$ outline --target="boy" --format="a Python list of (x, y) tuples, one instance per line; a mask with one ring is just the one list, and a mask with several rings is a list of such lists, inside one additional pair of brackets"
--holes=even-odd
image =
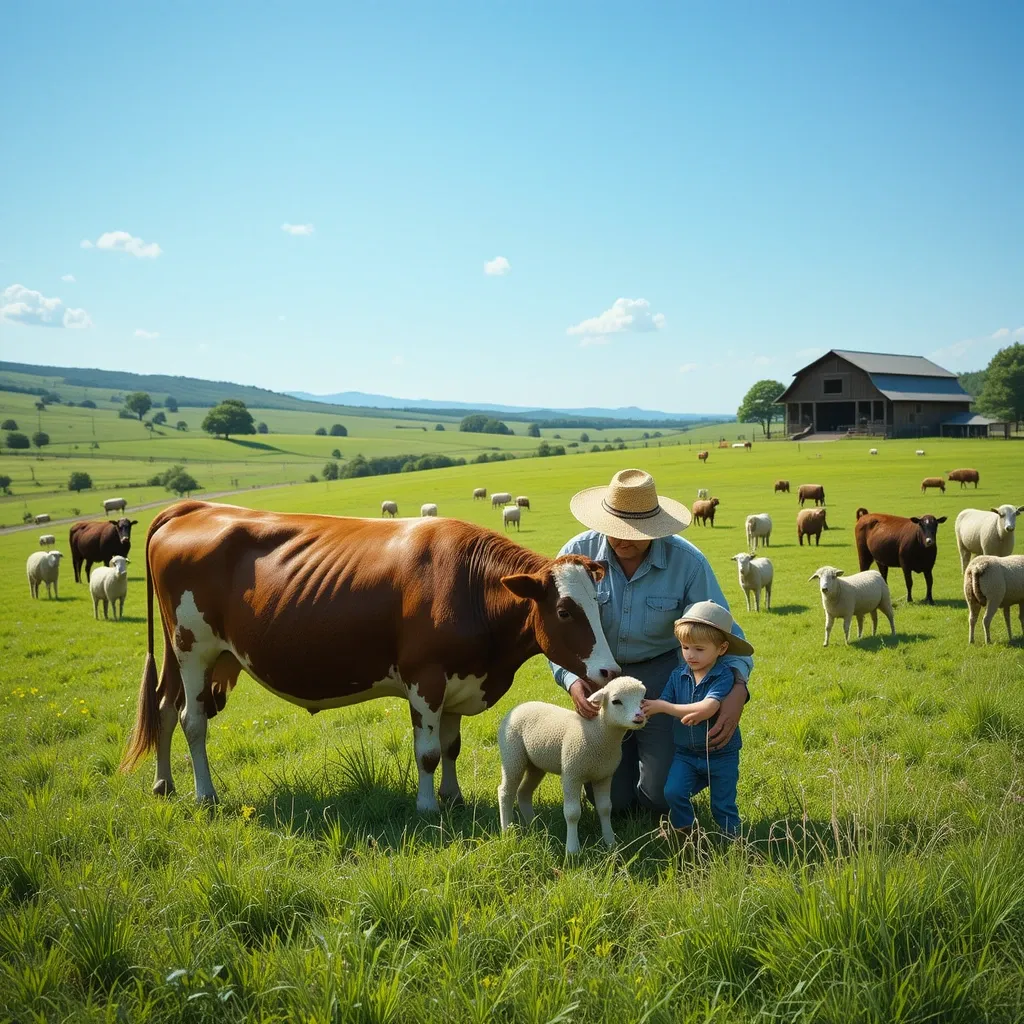
[(707, 735), (723, 698), (733, 686), (733, 673), (718, 661), (724, 654), (751, 655), (754, 647), (732, 633), (733, 619), (728, 610), (710, 600), (692, 604), (674, 624), (674, 633), (681, 646), (684, 663), (670, 675), (660, 699), (645, 701), (642, 706), (647, 715), (666, 714), (676, 719), (673, 736), (675, 752), (663, 792), (670, 808), (669, 821), (676, 834), (685, 835), (692, 832), (695, 820), (690, 797), (709, 787), (712, 814), (723, 831), (732, 837), (739, 834), (740, 822), (736, 801), (739, 754), (741, 739), (738, 728), (728, 743), (717, 751), (708, 750)]

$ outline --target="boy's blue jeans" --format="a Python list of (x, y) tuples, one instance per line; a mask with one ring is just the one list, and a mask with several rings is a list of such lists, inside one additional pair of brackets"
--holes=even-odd
[(732, 836), (739, 833), (740, 821), (736, 800), (738, 777), (739, 750), (720, 753), (690, 752), (676, 749), (665, 784), (665, 797), (670, 809), (670, 823), (675, 828), (689, 828), (695, 820), (690, 797), (709, 787), (712, 814), (721, 829)]

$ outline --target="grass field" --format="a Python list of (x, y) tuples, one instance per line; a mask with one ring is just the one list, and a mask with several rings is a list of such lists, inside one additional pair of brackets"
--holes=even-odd
[[(242, 677), (224, 712), (210, 723), (209, 752), (222, 806), (214, 813), (194, 809), (184, 738), (176, 734), (173, 759), (180, 795), (164, 802), (150, 796), (152, 761), (129, 777), (116, 771), (132, 721), (145, 644), (144, 579), (137, 554), (123, 622), (94, 622), (86, 590), (63, 571), (60, 601), (29, 601), (23, 567), (36, 533), (0, 536), (0, 1019), (23, 1021), (471, 1021), (830, 1022), (1017, 1022), (1024, 1018), (1024, 778), (1024, 645), (994, 623), (995, 645), (970, 647), (951, 522), (960, 508), (1024, 502), (1024, 459), (1016, 442), (875, 442), (880, 456), (869, 459), (867, 442), (755, 445), (753, 451), (713, 450), (705, 467), (686, 446), (512, 462), (300, 486), (250, 495), (258, 507), (376, 516), (381, 499), (395, 499), (405, 514), (435, 500), (442, 514), (497, 526), (499, 514), (470, 496), (476, 485), (530, 495), (521, 543), (550, 554), (580, 528), (567, 510), (569, 495), (632, 463), (654, 472), (662, 493), (690, 502), (701, 485), (722, 499), (716, 528), (691, 527), (686, 536), (705, 551), (757, 652), (744, 730), (739, 801), (747, 838), (727, 851), (712, 840), (678, 857), (652, 838), (649, 819), (619, 820), (617, 852), (604, 852), (592, 810), (580, 822), (585, 849), (576, 863), (564, 862), (560, 789), (549, 777), (538, 790), (539, 825), (526, 833), (498, 833), (496, 725), (514, 703), (537, 698), (566, 703), (539, 657), (526, 664), (498, 708), (464, 721), (460, 776), (468, 805), (431, 821), (417, 817), (408, 708), (393, 699), (310, 717)], [(890, 573), (898, 633), (822, 648), (823, 614), (811, 571), (826, 563), (854, 572), (853, 511), (860, 503), (878, 512), (943, 514), (933, 606), (906, 603), (901, 573)], [(774, 516), (775, 611), (746, 613), (730, 556), (744, 548), (743, 518), (753, 511)], [(813, 551), (795, 544), (796, 497), (771, 491), (776, 477), (825, 484), (831, 529)], [(982, 487), (920, 497), (920, 479), (963, 464), (979, 468)], [(142, 512), (139, 538), (153, 513)]]

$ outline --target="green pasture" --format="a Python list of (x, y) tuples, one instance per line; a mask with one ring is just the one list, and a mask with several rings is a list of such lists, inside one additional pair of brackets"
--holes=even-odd
[[(209, 731), (210, 760), (222, 803), (214, 813), (195, 809), (186, 746), (179, 729), (172, 754), (179, 795), (164, 801), (151, 796), (152, 759), (128, 777), (116, 771), (133, 718), (145, 647), (143, 532), (154, 512), (141, 512), (124, 621), (94, 621), (86, 588), (63, 569), (60, 601), (30, 600), (23, 567), (36, 531), (0, 535), (0, 1018), (15, 1021), (383, 1021), (864, 1022), (1017, 1022), (1024, 1018), (1024, 772), (1024, 644), (994, 623), (995, 645), (970, 647), (951, 521), (961, 508), (1024, 502), (1024, 460), (1016, 442), (931, 441), (755, 444), (752, 451), (714, 449), (702, 467), (690, 445), (538, 459), (258, 491), (229, 500), (270, 509), (376, 516), (385, 498), (409, 515), (430, 500), (445, 514), (500, 528), (500, 513), (470, 496), (477, 485), (531, 497), (519, 540), (549, 554), (580, 529), (567, 510), (569, 496), (630, 464), (650, 469), (663, 493), (691, 503), (699, 486), (721, 498), (715, 528), (690, 527), (686, 535), (706, 553), (757, 653), (744, 729), (739, 802), (747, 835), (728, 850), (712, 835), (678, 854), (661, 845), (645, 816), (617, 821), (618, 850), (605, 853), (592, 810), (583, 814), (583, 855), (566, 863), (559, 786), (548, 778), (537, 791), (538, 825), (499, 835), (495, 727), (513, 704), (531, 698), (566, 703), (539, 657), (526, 664), (497, 708), (464, 721), (459, 774), (468, 805), (432, 820), (417, 817), (408, 706), (391, 698), (312, 716), (270, 695), (245, 675)], [(822, 648), (823, 614), (811, 571), (827, 563), (855, 572), (854, 509), (862, 504), (875, 511), (948, 516), (940, 530), (934, 606), (906, 602), (901, 572), (889, 573), (898, 632)], [(754, 511), (773, 515), (774, 611), (746, 613), (730, 556), (744, 549), (743, 519)], [(825, 485), (831, 527), (819, 549), (796, 546), (796, 496), (772, 492), (778, 478)], [(920, 479), (963, 465), (980, 469), (981, 487), (920, 496)], [(714, 829), (702, 797), (700, 822)]]

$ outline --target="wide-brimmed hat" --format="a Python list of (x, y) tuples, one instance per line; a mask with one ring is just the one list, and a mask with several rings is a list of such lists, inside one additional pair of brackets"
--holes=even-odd
[(615, 539), (630, 540), (645, 540), (669, 536), (685, 530), (691, 521), (691, 514), (684, 504), (658, 494), (653, 477), (647, 472), (637, 469), (626, 469), (616, 473), (608, 486), (591, 487), (577, 493), (570, 499), (570, 510), (579, 521), (588, 527)]
[(726, 608), (712, 601), (702, 601), (691, 604), (674, 624), (676, 630), (682, 623), (698, 623), (714, 627), (726, 635), (730, 653), (740, 655), (753, 655), (754, 649), (750, 643), (732, 633), (734, 622), (733, 616)]

